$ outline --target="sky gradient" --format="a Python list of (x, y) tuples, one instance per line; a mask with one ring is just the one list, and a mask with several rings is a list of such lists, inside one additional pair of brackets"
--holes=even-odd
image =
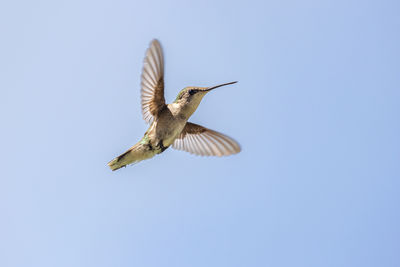
[[(276, 267), (345, 266), (400, 266), (400, 126), (399, 122), (400, 106), (400, 5), (398, 1), (190, 1), (5, 1), (0, 4), (0, 89), (1, 152), (0, 205), (0, 267), (77, 267), (136, 266), (140, 267), (179, 266), (272, 266)], [(206, 95), (191, 121), (231, 136), (242, 145), (242, 153), (224, 158), (198, 157), (171, 148), (150, 160), (111, 173), (106, 163), (137, 142), (147, 129), (140, 108), (140, 72), (145, 51), (153, 38), (159, 39), (164, 48), (166, 99), (170, 103), (184, 86), (208, 86), (239, 80), (237, 84), (217, 89)]]

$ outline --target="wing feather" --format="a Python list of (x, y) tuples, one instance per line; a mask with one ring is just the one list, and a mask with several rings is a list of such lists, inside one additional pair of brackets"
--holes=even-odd
[(188, 122), (180, 135), (171, 146), (175, 149), (182, 150), (194, 154), (204, 156), (225, 156), (233, 154), (239, 153), (241, 149), (239, 144), (231, 138), (223, 134), (209, 129), (199, 125)]
[(147, 49), (143, 65), (142, 73), (141, 78), (141, 98), (142, 112), (143, 118), (146, 122), (151, 123), (154, 118), (158, 116), (159, 112), (163, 109), (165, 105), (164, 90), (164, 62), (162, 49), (160, 44), (158, 40), (154, 40), (150, 43), (150, 47)]

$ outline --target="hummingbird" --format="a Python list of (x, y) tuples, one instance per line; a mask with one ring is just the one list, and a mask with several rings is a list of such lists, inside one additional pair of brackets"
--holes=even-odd
[(239, 153), (241, 149), (239, 144), (233, 139), (223, 134), (194, 123), (187, 121), (196, 110), (204, 96), (209, 92), (220, 87), (236, 83), (236, 81), (209, 87), (186, 87), (180, 91), (174, 102), (170, 104), (165, 104), (164, 91), (164, 60), (162, 48), (160, 42), (154, 38), (147, 50), (145, 55), (141, 77), (141, 107), (143, 118), (150, 125), (148, 129), (141, 140), (124, 153), (109, 162), (108, 166), (114, 171), (126, 166), (152, 157), (163, 152), (171, 146), (175, 149), (185, 151), (195, 155), (208, 156), (224, 156)]

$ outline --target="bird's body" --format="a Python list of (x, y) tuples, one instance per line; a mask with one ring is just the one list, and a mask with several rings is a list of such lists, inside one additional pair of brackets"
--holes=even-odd
[(142, 75), (142, 88), (141, 92), (142, 102), (142, 111), (144, 120), (151, 124), (141, 140), (127, 151), (109, 162), (108, 164), (112, 170), (116, 170), (129, 164), (135, 163), (152, 157), (164, 151), (172, 145), (176, 149), (182, 150), (199, 155), (211, 155), (220, 156), (234, 154), (240, 152), (240, 146), (232, 139), (222, 134), (193, 123), (187, 121), (195, 111), (206, 93), (218, 87), (234, 83), (236, 82), (227, 83), (212, 87), (186, 87), (179, 93), (175, 101), (170, 104), (165, 104), (164, 95), (164, 63), (161, 46), (157, 40), (153, 40), (149, 48), (146, 53)]
[(156, 144), (160, 143), (162, 147), (166, 148), (169, 147), (182, 131), (186, 123), (188, 118), (181, 113), (177, 104), (168, 104), (162, 112), (157, 120), (153, 121), (146, 133), (149, 137), (149, 141), (150, 140)]

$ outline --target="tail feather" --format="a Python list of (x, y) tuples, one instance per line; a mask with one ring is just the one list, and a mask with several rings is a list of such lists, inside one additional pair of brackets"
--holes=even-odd
[(148, 159), (154, 156), (157, 153), (153, 150), (150, 150), (148, 146), (138, 143), (132, 147), (127, 151), (109, 162), (108, 165), (111, 169), (113, 171), (117, 170), (130, 164), (136, 163), (143, 160)]

